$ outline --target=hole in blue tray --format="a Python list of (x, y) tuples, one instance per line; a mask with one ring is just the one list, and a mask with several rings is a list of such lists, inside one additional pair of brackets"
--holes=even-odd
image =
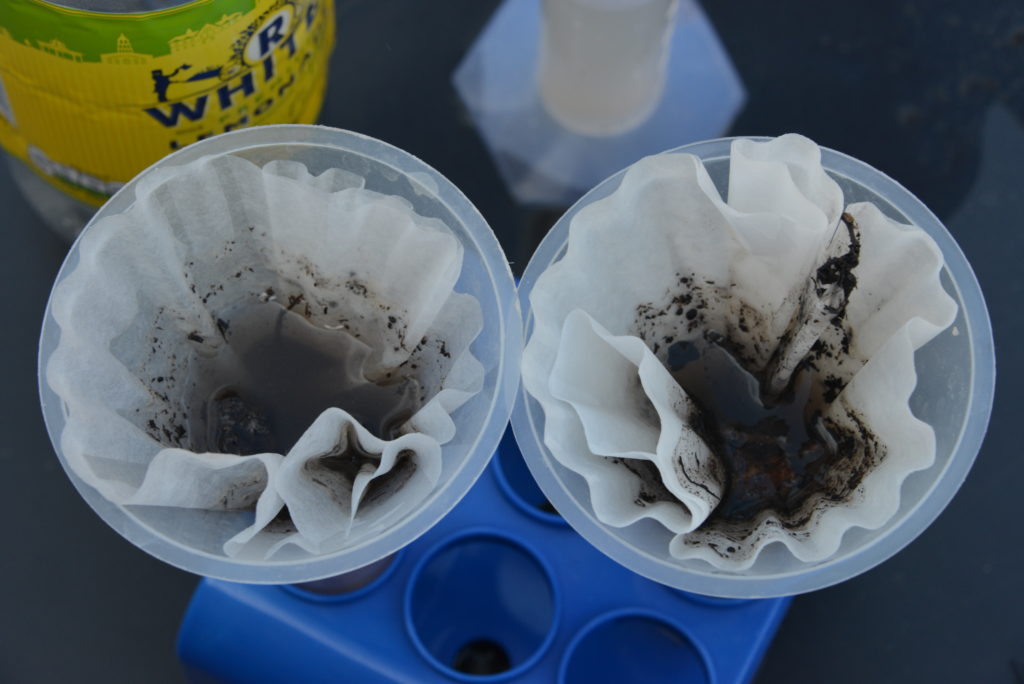
[(592, 621), (579, 632), (569, 644), (561, 666), (559, 682), (563, 684), (591, 684), (595, 682), (684, 682), (690, 684), (709, 683), (713, 681), (707, 655), (700, 646), (688, 637), (680, 626), (663, 617), (648, 611), (621, 610), (603, 615)]
[(496, 465), (495, 472), (498, 483), (509, 499), (521, 510), (532, 517), (551, 523), (566, 524), (564, 520), (553, 507), (535, 481), (527, 466), (515, 441), (511, 428), (507, 428), (501, 440), (495, 461)]
[(324, 603), (331, 603), (354, 600), (362, 597), (387, 581), (398, 565), (398, 559), (402, 552), (400, 551), (361, 568), (339, 575), (309, 582), (292, 585), (282, 585), (283, 589), (303, 599)]
[(476, 675), (490, 675), (497, 674), (510, 670), (511, 666), (508, 654), (501, 645), (487, 639), (479, 639), (470, 642), (461, 648), (456, 654), (452, 665), (454, 669), (465, 674)]
[(470, 530), (448, 539), (427, 553), (412, 572), (405, 598), (405, 621), (412, 640), (425, 659), (447, 676), (462, 681), (501, 681), (518, 676), (541, 658), (554, 637), (559, 611), (555, 585), (550, 571), (534, 551), (522, 542), (495, 531)]

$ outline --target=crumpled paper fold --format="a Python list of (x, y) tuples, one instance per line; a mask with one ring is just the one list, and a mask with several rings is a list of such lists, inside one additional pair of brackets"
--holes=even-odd
[[(103, 218), (81, 236), (79, 262), (53, 292), (52, 311), (61, 332), (60, 343), (46, 367), (46, 380), (63, 402), (67, 419), (59, 444), (70, 468), (112, 502), (129, 506), (165, 506), (253, 512), (250, 525), (217, 542), (230, 557), (262, 561), (290, 544), (311, 554), (331, 553), (381, 531), (416, 508), (432, 492), (441, 471), (441, 446), (453, 437), (457, 427), (450, 414), (482, 388), (483, 368), (468, 349), (483, 324), (479, 305), (473, 297), (454, 291), (464, 255), (460, 242), (442, 222), (417, 215), (406, 200), (364, 189), (362, 177), (335, 168), (313, 177), (298, 161), (275, 161), (261, 166), (226, 154), (155, 172), (138, 184), (135, 203), (124, 213)], [(360, 383), (387, 383), (403, 378), (418, 390), (416, 409), (392, 436), (374, 435), (343, 406), (327, 406), (294, 444), (279, 445), (281, 452), (239, 456), (217, 452), (203, 434), (204, 397), (196, 394), (211, 363), (231, 357), (231, 320), (240, 310), (276, 306), (285, 324), (315, 328), (322, 344), (350, 345), (360, 350)]]
[[(587, 479), (594, 514), (603, 523), (621, 528), (643, 518), (654, 518), (671, 532), (669, 551), (678, 559), (701, 558), (720, 570), (741, 571), (751, 567), (766, 544), (781, 541), (799, 561), (820, 562), (836, 552), (847, 528), (879, 528), (898, 510), (902, 480), (934, 462), (933, 429), (912, 415), (908, 402), (915, 385), (914, 352), (951, 324), (958, 308), (938, 280), (944, 262), (937, 246), (922, 230), (890, 220), (872, 204), (845, 204), (841, 187), (822, 169), (819, 147), (802, 136), (788, 135), (765, 142), (736, 140), (731, 147), (728, 200), (722, 198), (698, 158), (674, 152), (645, 158), (629, 168), (615, 192), (581, 209), (570, 224), (567, 252), (538, 278), (531, 296), (534, 329), (525, 349), (522, 368), (524, 387), (544, 408), (544, 442), (556, 460)], [(813, 367), (815, 397), (825, 406), (822, 421), (841, 431), (866, 431), (830, 478), (831, 496), (813, 496), (792, 516), (766, 511), (744, 526), (706, 524), (729, 484), (721, 464), (695, 429), (692, 402), (669, 372), (672, 345), (723, 343), (751, 376), (762, 377), (808, 307), (809, 285), (849, 220), (860, 244), (855, 285), (846, 297), (843, 314), (831, 316), (807, 360)], [(854, 487), (845, 487), (856, 469), (865, 471)]]

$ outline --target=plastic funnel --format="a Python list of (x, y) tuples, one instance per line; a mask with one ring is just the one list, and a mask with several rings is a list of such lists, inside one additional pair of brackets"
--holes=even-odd
[[(725, 573), (700, 560), (679, 561), (668, 553), (669, 531), (650, 519), (624, 528), (609, 527), (595, 518), (585, 480), (556, 461), (543, 443), (544, 415), (541, 406), (522, 389), (512, 419), (516, 439), (530, 469), (550, 503), (584, 537), (604, 553), (635, 572), (672, 587), (714, 596), (744, 598), (792, 595), (842, 582), (886, 560), (916, 538), (945, 508), (965, 478), (980, 448), (991, 412), (995, 377), (995, 363), (990, 321), (976, 278), (960, 249), (938, 219), (910, 192), (876, 169), (843, 154), (822, 148), (822, 164), (841, 186), (847, 203), (871, 201), (893, 219), (925, 229), (945, 256), (942, 283), (960, 309), (954, 325), (915, 353), (918, 384), (909, 404), (915, 415), (935, 428), (937, 457), (931, 468), (911, 474), (903, 484), (899, 511), (883, 527), (873, 530), (853, 528), (844, 536), (840, 550), (831, 558), (818, 564), (803, 564), (778, 544), (766, 547), (749, 571)], [(626, 171), (620, 171), (591, 190), (562, 216), (535, 252), (519, 284), (527, 341), (533, 332), (529, 296), (541, 272), (564, 255), (570, 222), (581, 209), (614, 192)], [(731, 139), (720, 139), (679, 147), (666, 154), (690, 153), (700, 158), (721, 194), (726, 194)]]
[[(419, 537), (439, 520), (466, 494), (487, 464), (505, 429), (517, 386), (522, 336), (514, 283), (504, 255), (491, 229), (466, 197), (443, 176), (418, 159), (381, 141), (346, 131), (317, 126), (279, 125), (239, 130), (201, 141), (160, 160), (125, 186), (97, 213), (83, 234), (100, 218), (124, 212), (133, 204), (138, 180), (159, 170), (173, 169), (207, 155), (237, 155), (260, 165), (279, 158), (302, 162), (314, 175), (335, 167), (364, 176), (368, 189), (405, 198), (419, 215), (441, 219), (464, 246), (463, 266), (455, 291), (473, 295), (479, 301), (484, 321), (483, 330), (469, 348), (484, 367), (484, 387), (452, 415), (458, 428), (455, 437), (443, 446), (443, 467), (439, 483), (419, 507), (380, 533), (350, 547), (321, 557), (298, 551), (282, 561), (234, 561), (217, 548), (197, 547), (189, 534), (196, 526), (225, 524), (221, 512), (136, 506), (129, 508), (112, 503), (86, 484), (68, 467), (61, 452), (60, 439), (67, 409), (45, 381), (45, 365), (59, 342), (60, 330), (48, 306), (41, 335), (39, 361), (41, 402), (48, 432), (65, 469), (81, 495), (108, 524), (137, 546), (161, 560), (194, 573), (243, 582), (278, 583), (305, 582), (348, 572), (387, 557)], [(61, 282), (79, 261), (78, 241), (73, 245), (56, 281)]]

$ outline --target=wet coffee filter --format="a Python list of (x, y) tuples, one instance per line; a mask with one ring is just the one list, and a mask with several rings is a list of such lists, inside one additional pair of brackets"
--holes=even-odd
[(481, 308), (475, 297), (455, 292), (465, 248), (443, 221), (418, 215), (408, 200), (366, 189), (360, 175), (335, 168), (313, 176), (299, 161), (272, 161), (261, 167), (238, 156), (220, 154), (142, 176), (131, 208), (95, 222), (78, 243), (79, 263), (54, 290), (51, 306), (61, 339), (45, 369), (48, 384), (63, 402), (66, 419), (59, 445), (70, 469), (110, 501), (130, 508), (199, 509), (217, 513), (189, 535), (195, 547), (217, 549), (241, 562), (324, 555), (362, 543), (410, 514), (435, 490), (442, 470), (441, 447), (456, 435), (453, 413), (483, 387), (484, 369), (468, 349), (482, 328)]
[(930, 467), (936, 455), (934, 430), (912, 414), (909, 401), (917, 382), (913, 353), (953, 323), (958, 307), (939, 282), (944, 258), (933, 240), (920, 228), (895, 222), (870, 203), (846, 203), (840, 186), (822, 169), (820, 148), (802, 136), (789, 135), (764, 142), (741, 140), (732, 142), (726, 200), (721, 196), (698, 158), (687, 154), (656, 155), (632, 165), (612, 193), (585, 206), (572, 218), (565, 255), (539, 275), (529, 295), (534, 327), (523, 356), (523, 385), (544, 411), (543, 443), (560, 465), (584, 477), (596, 519), (618, 529), (649, 520), (669, 530), (668, 553), (679, 561), (703, 561), (718, 570), (744, 572), (774, 542), (802, 563), (822, 562), (836, 553), (847, 530), (881, 528), (899, 509), (901, 484), (912, 473)]

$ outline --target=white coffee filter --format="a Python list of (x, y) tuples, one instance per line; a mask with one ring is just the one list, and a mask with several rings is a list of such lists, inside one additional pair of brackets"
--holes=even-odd
[[(335, 169), (313, 176), (297, 161), (272, 161), (262, 167), (233, 155), (220, 155), (153, 172), (139, 181), (134, 204), (122, 213), (101, 218), (82, 235), (78, 264), (55, 289), (51, 310), (60, 330), (60, 342), (46, 366), (46, 381), (63, 402), (67, 418), (59, 439), (64, 459), (77, 475), (115, 504), (209, 509), (236, 516), (239, 510), (252, 511), (251, 524), (241, 530), (217, 523), (191, 534), (200, 548), (217, 547), (240, 559), (267, 559), (289, 544), (314, 556), (336, 551), (378, 533), (417, 507), (435, 488), (441, 469), (441, 446), (456, 435), (451, 413), (482, 388), (484, 369), (468, 350), (483, 325), (479, 305), (473, 297), (455, 292), (463, 261), (463, 246), (443, 222), (417, 215), (408, 201), (365, 189), (359, 175)], [(390, 440), (377, 438), (342, 407), (326, 407), (296, 443), (281, 452), (245, 456), (193, 451), (197, 388), (211, 359), (231, 365), (230, 324), (233, 314), (251, 307), (276, 307), (285, 326), (314, 328), (322, 345), (338, 344), (359, 354), (361, 383), (388, 383), (404, 377), (418, 390), (418, 409)], [(343, 453), (352, 441), (370, 460), (354, 478), (324, 477), (323, 457)], [(368, 501), (368, 487), (400, 465), (409, 472), (398, 473)]]
[[(582, 208), (571, 221), (566, 254), (538, 277), (530, 296), (534, 327), (523, 356), (524, 389), (544, 408), (544, 443), (557, 461), (586, 478), (597, 520), (617, 528), (651, 517), (671, 530), (670, 554), (677, 559), (701, 559), (724, 571), (749, 569), (766, 545), (780, 541), (799, 561), (818, 562), (834, 554), (848, 528), (878, 529), (898, 510), (901, 484), (910, 473), (929, 467), (936, 454), (931, 428), (911, 414), (908, 401), (916, 383), (914, 352), (952, 323), (958, 308), (939, 282), (944, 259), (932, 239), (918, 228), (893, 222), (870, 204), (845, 205), (842, 190), (821, 167), (819, 147), (802, 136), (788, 135), (765, 142), (738, 140), (732, 144), (727, 202), (721, 197), (698, 158), (683, 153), (648, 156), (628, 169), (615, 192)], [(716, 464), (694, 441), (689, 406), (652, 379), (650, 355), (666, 368), (671, 343), (725, 339), (736, 358), (754, 375), (765, 373), (781, 345), (787, 344), (807, 307), (816, 270), (842, 243), (847, 220), (860, 241), (855, 286), (845, 298), (845, 314), (827, 322), (810, 357), (819, 398), (825, 393), (823, 420), (838, 432), (861, 435), (840, 468), (829, 475), (832, 497), (813, 496), (794, 514), (784, 517), (768, 511), (742, 526), (700, 526), (715, 506), (703, 509), (679, 491), (692, 479), (706, 485), (722, 480)], [(675, 502), (652, 504), (631, 494), (647, 486), (628, 459), (653, 463)], [(672, 467), (667, 445), (678, 434), (689, 434), (682, 467)], [(611, 348), (632, 350), (630, 367), (612, 355)], [(617, 434), (614, 456), (599, 421)], [(583, 359), (572, 365), (564, 357), (571, 352)]]

